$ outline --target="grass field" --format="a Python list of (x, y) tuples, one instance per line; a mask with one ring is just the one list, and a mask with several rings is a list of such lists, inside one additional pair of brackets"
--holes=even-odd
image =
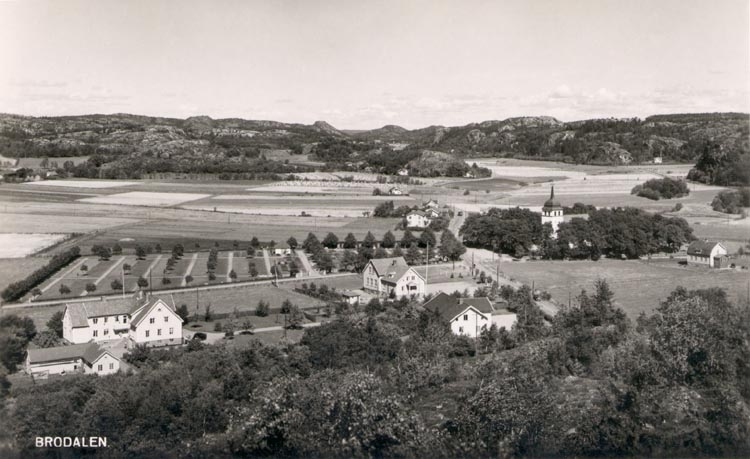
[(165, 295), (170, 303), (173, 297), (176, 305), (186, 304), (191, 314), (198, 312), (203, 312), (207, 304), (211, 304), (211, 310), (217, 313), (231, 313), (235, 307), (240, 311), (254, 311), (260, 300), (267, 301), (272, 309), (279, 308), (285, 299), (289, 299), (292, 303), (304, 309), (317, 307), (325, 305), (321, 301), (292, 291), (285, 288), (279, 288), (266, 284), (261, 285), (243, 286), (231, 288), (203, 291), (188, 290), (183, 292)]
[(699, 267), (685, 267), (678, 265), (676, 260), (661, 261), (648, 263), (644, 261), (624, 261), (602, 259), (598, 261), (564, 261), (518, 262), (502, 263), (500, 267), (501, 274), (530, 285), (534, 284), (537, 289), (547, 290), (559, 303), (567, 303), (569, 293), (574, 298), (583, 289), (592, 292), (594, 281), (598, 278), (606, 279), (614, 292), (616, 302), (633, 320), (642, 312), (650, 313), (678, 286), (683, 286), (689, 289), (720, 287), (725, 288), (732, 299), (745, 301), (747, 284), (750, 277), (747, 271), (721, 270), (710, 270)]
[(33, 272), (50, 262), (48, 258), (38, 257), (28, 257), (26, 258), (15, 258), (11, 259), (5, 258), (0, 258), (0, 291), (4, 289), (10, 284), (21, 280), (25, 278)]
[(22, 233), (0, 233), (0, 258), (22, 258), (35, 253), (43, 249), (53, 245), (65, 238), (64, 234), (23, 233)]

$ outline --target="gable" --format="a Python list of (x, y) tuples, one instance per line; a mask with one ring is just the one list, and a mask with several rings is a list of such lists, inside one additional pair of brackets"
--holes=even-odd
[(148, 323), (145, 319), (156, 318), (166, 316), (176, 318), (178, 324), (182, 324), (182, 319), (172, 309), (167, 303), (160, 299), (156, 299), (146, 304), (144, 307), (137, 311), (135, 313), (131, 321), (131, 328), (136, 328), (143, 323)]

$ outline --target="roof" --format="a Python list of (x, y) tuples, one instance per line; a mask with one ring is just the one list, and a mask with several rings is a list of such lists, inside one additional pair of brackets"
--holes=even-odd
[(407, 216), (412, 215), (417, 215), (425, 217), (426, 215), (427, 214), (423, 211), (419, 210), (413, 210), (407, 214)]
[[(395, 283), (402, 278), (405, 273), (411, 269), (403, 257), (397, 257), (393, 258), (389, 258), (373, 259), (369, 261), (371, 263), (382, 282), (391, 283)], [(414, 271), (421, 279), (422, 277), (415, 269)]]
[(361, 295), (362, 294), (350, 291), (345, 291), (341, 293), (342, 296), (351, 298), (354, 297), (360, 297)]
[(100, 348), (96, 343), (84, 343), (65, 346), (59, 346), (47, 348), (31, 349), (28, 350), (28, 360), (30, 364), (41, 363), (46, 363), (60, 361), (68, 361), (83, 358), (90, 348)]
[(110, 354), (107, 350), (102, 348), (95, 343), (91, 343), (85, 351), (83, 355), (83, 359), (88, 363), (92, 364), (98, 360), (102, 356), (105, 354)]
[(693, 241), (689, 246), (687, 250), (687, 254), (689, 255), (710, 256), (711, 252), (716, 246), (721, 244), (719, 242), (699, 241)]
[(159, 298), (154, 297), (150, 297), (147, 302), (137, 309), (134, 313), (135, 313), (131, 319), (131, 327), (137, 327), (138, 325), (148, 314), (157, 304), (163, 304), (169, 311), (174, 312), (170, 306), (164, 301)]
[(73, 328), (85, 327), (88, 326), (88, 318), (129, 314), (138, 307), (139, 301), (134, 297), (127, 297), (107, 300), (67, 304), (67, 309), (70, 314)]
[(555, 199), (554, 192), (554, 184), (551, 188), (551, 192), (550, 197), (544, 204), (543, 208), (560, 208), (562, 207), (560, 203)]
[(493, 310), (491, 303), (488, 298), (467, 298), (459, 299), (445, 293), (441, 292), (422, 306), (429, 311), (437, 314), (446, 321), (450, 321), (465, 311), (469, 308), (475, 309), (484, 314), (491, 314)]

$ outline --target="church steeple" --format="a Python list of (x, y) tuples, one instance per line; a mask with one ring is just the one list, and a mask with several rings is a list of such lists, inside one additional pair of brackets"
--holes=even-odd
[(554, 199), (554, 185), (552, 185), (551, 188), (551, 192), (550, 199)]

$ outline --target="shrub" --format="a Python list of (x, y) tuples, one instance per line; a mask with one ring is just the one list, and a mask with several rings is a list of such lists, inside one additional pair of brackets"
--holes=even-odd
[(192, 339), (205, 340), (207, 339), (207, 337), (206, 333), (202, 332), (198, 332), (194, 334)]

